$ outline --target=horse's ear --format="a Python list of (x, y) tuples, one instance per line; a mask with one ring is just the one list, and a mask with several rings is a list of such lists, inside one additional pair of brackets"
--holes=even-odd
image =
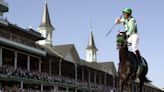
[(119, 29), (117, 32), (117, 37), (121, 32)]
[(126, 32), (121, 32), (119, 33), (123, 35), (125, 39), (127, 39)]
[(118, 35), (120, 36), (125, 35), (124, 32), (119, 32)]

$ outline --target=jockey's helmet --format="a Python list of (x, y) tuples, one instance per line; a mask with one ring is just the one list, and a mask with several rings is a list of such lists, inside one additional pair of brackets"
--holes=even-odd
[(131, 14), (132, 13), (132, 9), (130, 8), (125, 8), (121, 11), (123, 12)]

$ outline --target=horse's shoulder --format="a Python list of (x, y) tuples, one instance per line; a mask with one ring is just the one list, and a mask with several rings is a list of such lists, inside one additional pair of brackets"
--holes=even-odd
[(132, 56), (136, 57), (136, 55), (131, 51), (129, 51), (129, 55)]
[(129, 60), (132, 65), (135, 64), (137, 59), (135, 54), (133, 52), (129, 51), (128, 56)]

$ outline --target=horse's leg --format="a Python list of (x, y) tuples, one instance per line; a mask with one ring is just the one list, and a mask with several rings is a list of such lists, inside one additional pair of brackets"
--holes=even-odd
[(124, 85), (122, 80), (120, 78), (119, 83), (119, 91), (122, 92), (123, 92), (124, 88)]
[(139, 87), (139, 92), (142, 92), (142, 88), (144, 83), (144, 79), (143, 78), (139, 78), (140, 82)]
[(119, 79), (119, 92), (123, 91), (122, 90), (122, 81), (123, 80)]
[(128, 84), (128, 92), (132, 92), (132, 84), (130, 84), (132, 83)]
[(127, 90), (128, 92), (132, 92), (132, 80), (128, 80), (127, 85)]
[(144, 69), (142, 73), (139, 77), (140, 82), (139, 87), (139, 92), (142, 92), (142, 89), (144, 85), (144, 83), (146, 79), (147, 69)]

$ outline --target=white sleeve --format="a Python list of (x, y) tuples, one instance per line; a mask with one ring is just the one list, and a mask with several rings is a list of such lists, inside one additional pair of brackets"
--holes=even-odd
[(120, 20), (120, 23), (122, 23), (126, 20), (125, 19), (123, 16)]

